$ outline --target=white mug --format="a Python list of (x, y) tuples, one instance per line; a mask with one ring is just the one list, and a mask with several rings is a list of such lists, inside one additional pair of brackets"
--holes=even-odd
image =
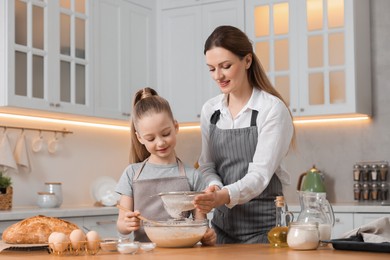
[(32, 140), (32, 149), (34, 152), (38, 152), (42, 150), (43, 144), (44, 142), (43, 137), (41, 132), (39, 132), (39, 136), (38, 136)]

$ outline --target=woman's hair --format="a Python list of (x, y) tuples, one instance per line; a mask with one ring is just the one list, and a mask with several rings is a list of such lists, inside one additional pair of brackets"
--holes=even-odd
[[(269, 80), (258, 58), (254, 52), (252, 44), (246, 34), (236, 27), (224, 25), (216, 28), (207, 39), (204, 46), (204, 55), (209, 50), (218, 47), (224, 48), (239, 57), (240, 60), (244, 59), (246, 55), (251, 54), (252, 56), (252, 62), (247, 72), (248, 80), (250, 85), (255, 87), (279, 98), (286, 106), (288, 108), (287, 104), (279, 93), (273, 86)], [(294, 136), (292, 143), (294, 144)], [(291, 112), (289, 110), (291, 116), (292, 118)]]
[(150, 88), (145, 88), (140, 90), (135, 94), (133, 102), (133, 106), (131, 119), (130, 140), (131, 138), (130, 159), (130, 163), (135, 163), (143, 161), (151, 155), (147, 150), (144, 145), (140, 143), (136, 135), (138, 121), (147, 115), (164, 112), (174, 121), (174, 117), (169, 104), (167, 100), (158, 95), (158, 94), (154, 89)]

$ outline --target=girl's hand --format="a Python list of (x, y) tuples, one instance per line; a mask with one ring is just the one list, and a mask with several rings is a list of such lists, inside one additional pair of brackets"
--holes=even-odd
[(202, 245), (208, 246), (212, 246), (216, 244), (216, 239), (217, 237), (215, 232), (214, 229), (210, 228), (208, 228), (205, 234), (201, 240)]
[(140, 227), (140, 220), (137, 216), (141, 215), (139, 211), (135, 211), (133, 212), (127, 212), (124, 214), (124, 218), (123, 220), (125, 229), (130, 233), (131, 232), (139, 229)]

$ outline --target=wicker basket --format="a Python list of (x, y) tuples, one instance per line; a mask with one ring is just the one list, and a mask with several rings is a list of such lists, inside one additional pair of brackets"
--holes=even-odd
[(0, 194), (0, 210), (7, 210), (12, 208), (12, 203), (13, 189), (10, 185), (8, 188), (7, 186), (6, 193), (4, 194)]

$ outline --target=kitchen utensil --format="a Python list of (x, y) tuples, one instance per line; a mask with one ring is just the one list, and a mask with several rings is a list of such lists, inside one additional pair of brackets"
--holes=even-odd
[(55, 154), (58, 149), (59, 144), (59, 140), (57, 136), (57, 132), (55, 132), (54, 135), (53, 139), (51, 139), (48, 141), (47, 148), (49, 153), (51, 154)]
[(116, 180), (111, 177), (107, 176), (102, 176), (98, 178), (91, 184), (91, 190), (90, 188), (91, 194), (94, 200), (101, 203), (103, 204), (101, 205), (108, 206), (115, 206), (120, 198), (119, 194), (115, 192)]
[(300, 191), (321, 192), (326, 192), (325, 184), (324, 183), (323, 176), (320, 171), (315, 168), (315, 166), (313, 166), (310, 170), (306, 172), (301, 174), (298, 180), (297, 190)]
[(193, 210), (195, 207), (192, 202), (195, 196), (199, 194), (203, 194), (204, 192), (185, 191), (182, 191), (178, 192), (166, 192), (160, 193), (158, 194), (162, 200), (165, 208), (170, 216), (174, 218), (182, 218), (182, 212)]
[[(146, 218), (141, 215), (139, 215), (136, 217), (140, 219), (140, 220), (152, 223), (155, 225), (159, 225), (159, 222), (151, 220), (150, 220)], [(118, 204), (117, 206), (116, 204), (116, 207), (124, 211), (128, 212), (132, 211), (131, 210), (124, 207)]]
[(178, 220), (177, 219), (165, 221), (158, 221), (158, 225), (152, 222), (144, 221), (143, 223), (145, 232), (149, 239), (153, 242), (159, 247), (191, 247), (201, 240), (205, 233), (209, 225), (207, 219), (201, 220), (188, 219), (184, 219)]
[(300, 191), (299, 195), (301, 206), (301, 211), (298, 216), (297, 221), (305, 223), (317, 222), (321, 240), (329, 240), (331, 237), (331, 229), (335, 222), (334, 214), (332, 206), (326, 198), (326, 193), (309, 192), (305, 191)]
[(39, 131), (39, 135), (35, 138), (32, 141), (31, 147), (34, 152), (38, 152), (41, 151), (44, 143), (44, 139), (43, 138), (42, 133), (43, 132)]

